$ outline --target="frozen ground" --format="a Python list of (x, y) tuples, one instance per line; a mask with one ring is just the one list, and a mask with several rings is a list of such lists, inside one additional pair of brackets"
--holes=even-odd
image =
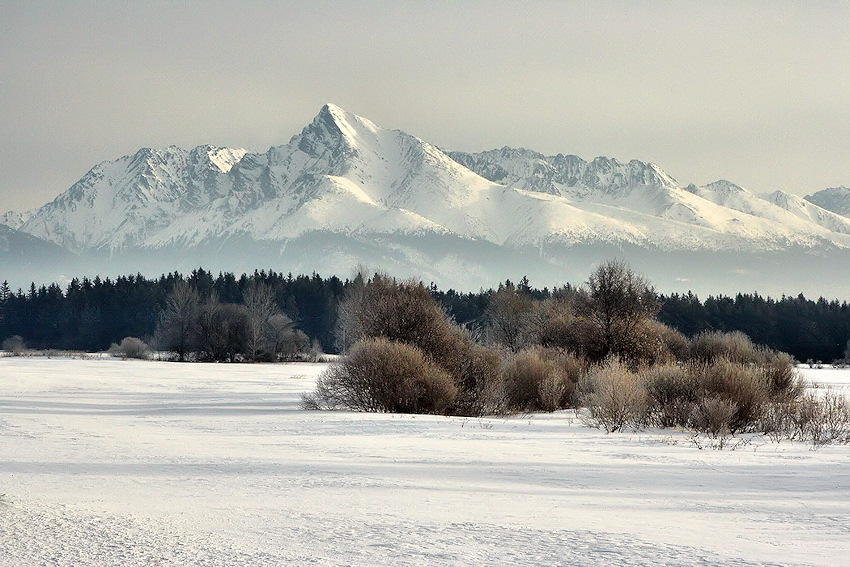
[[(761, 437), (724, 451), (700, 450), (684, 433), (648, 432), (609, 435), (582, 425), (572, 412), (501, 419), (473, 419), (299, 410), (299, 394), (310, 390), (323, 365), (215, 365), (107, 360), (0, 358), (0, 565), (420, 565), (849, 565), (850, 559), (850, 446), (833, 446), (815, 450), (797, 443), (774, 444)], [(850, 392), (850, 370), (805, 370), (811, 380)]]

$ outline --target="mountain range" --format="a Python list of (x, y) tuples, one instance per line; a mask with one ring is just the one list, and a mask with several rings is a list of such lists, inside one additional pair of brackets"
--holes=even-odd
[(56, 199), (32, 211), (0, 215), (0, 277), (21, 286), (31, 281), (61, 281), (70, 276), (140, 272), (149, 275), (198, 267), (239, 272), (259, 268), (349, 276), (357, 265), (383, 269), (394, 275), (418, 277), (445, 287), (472, 289), (527, 275), (538, 286), (583, 281), (594, 264), (616, 256), (628, 261), (664, 291), (798, 293), (850, 297), (850, 188), (829, 188), (804, 198), (781, 191), (760, 195), (725, 180), (702, 186), (682, 185), (653, 163), (598, 157), (589, 162), (572, 155), (547, 156), (527, 149), (505, 148), (477, 153), (448, 152), (402, 131), (381, 128), (368, 120), (328, 103), (300, 133), (263, 153), (216, 147), (142, 149), (132, 155), (97, 165)]

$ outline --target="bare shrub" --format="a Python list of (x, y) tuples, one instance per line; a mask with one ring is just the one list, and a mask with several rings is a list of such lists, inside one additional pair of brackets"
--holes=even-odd
[(721, 359), (711, 364), (696, 367), (699, 379), (705, 387), (708, 395), (714, 395), (735, 403), (736, 407), (735, 414), (730, 424), (732, 433), (756, 426), (761, 415), (771, 398), (770, 391), (763, 374), (758, 367), (748, 366), (725, 359)]
[(362, 277), (340, 304), (340, 324), (338, 332), (346, 337), (341, 343), (346, 344), (354, 337), (375, 339), (380, 338), (415, 346), (427, 357), (430, 363), (451, 376), (458, 391), (451, 412), (464, 415), (480, 415), (499, 411), (501, 402), (500, 358), (494, 350), (478, 346), (467, 331), (453, 324), (422, 283), (414, 280), (400, 281), (377, 273), (369, 281), (363, 282)]
[(150, 357), (151, 353), (150, 347), (140, 339), (135, 337), (125, 337), (120, 344), (112, 344), (108, 351), (113, 356), (117, 356), (123, 359), (146, 359)]
[(471, 342), (462, 343), (455, 359), (448, 366), (448, 370), (455, 378), (455, 382), (459, 389), (458, 395), (450, 412), (455, 415), (477, 416), (497, 414), (505, 411), (504, 404), (504, 391), (501, 373), (502, 360), (498, 352), (493, 349), (475, 344)]
[(363, 340), (354, 345), (350, 354), (339, 363), (332, 366), (320, 377), (316, 392), (304, 398), (304, 405), (311, 408), (340, 407), (362, 411), (443, 414), (451, 407), (457, 394), (457, 389), (450, 375), (429, 361), (418, 347), (381, 338)]
[(561, 349), (571, 352), (580, 357), (598, 362), (604, 358), (603, 342), (600, 330), (591, 320), (582, 316), (564, 316), (542, 327), (539, 344), (544, 347)]
[(571, 298), (563, 298), (559, 299), (549, 299), (542, 302), (537, 306), (536, 313), (530, 331), (532, 343), (547, 347), (567, 349), (573, 352), (580, 352), (582, 343), (577, 332), (577, 323), (578, 319), (574, 307), (574, 303)]
[(563, 387), (559, 388), (560, 396), (558, 403), (558, 408), (575, 407), (577, 400), (577, 390), (578, 384), (588, 371), (589, 365), (588, 361), (572, 352), (562, 349), (547, 348), (541, 349), (541, 353), (545, 360), (554, 365), (563, 381)]
[(673, 360), (674, 356), (668, 349), (663, 337), (671, 330), (661, 323), (650, 319), (646, 319), (635, 324), (630, 333), (621, 339), (619, 350), (622, 359), (629, 362), (631, 366), (635, 368), (659, 364)]
[(503, 372), (505, 395), (505, 404), (508, 411), (532, 412), (537, 411), (554, 411), (568, 406), (571, 402), (576, 383), (570, 375), (568, 364), (575, 358), (552, 349), (544, 349), (540, 347), (532, 347), (514, 355), (505, 365)]
[(765, 382), (770, 392), (771, 398), (778, 402), (786, 402), (798, 399), (802, 395), (805, 388), (802, 380), (796, 369), (793, 358), (788, 354), (767, 349), (757, 349), (757, 355), (759, 359), (757, 363), (763, 374)]
[(685, 361), (689, 358), (690, 341), (683, 333), (667, 325), (656, 320), (652, 320), (648, 322), (661, 343), (663, 356), (659, 358), (663, 361)]
[(733, 401), (716, 395), (704, 398), (697, 404), (693, 406), (690, 419), (692, 426), (696, 429), (707, 433), (714, 438), (731, 434), (733, 423), (738, 412), (738, 405)]
[(812, 395), (807, 395), (799, 405), (798, 424), (802, 437), (817, 446), (833, 443), (850, 443), (850, 402), (840, 393), (829, 391), (819, 398)]
[(428, 354), (435, 355), (445, 350), (446, 330), (451, 326), (442, 308), (438, 305), (422, 282), (411, 280), (401, 281), (376, 273), (371, 279), (360, 287), (355, 287), (342, 301), (339, 308), (340, 326), (339, 333), (345, 335), (345, 342), (352, 344), (361, 339), (383, 337), (394, 341), (414, 344)]
[(704, 331), (692, 339), (690, 347), (690, 359), (700, 362), (710, 364), (720, 359), (724, 359), (742, 364), (758, 361), (757, 349), (746, 334), (738, 331), (727, 333), (716, 331)]
[(21, 356), (27, 348), (23, 339), (20, 335), (14, 335), (3, 340), (2, 346), (2, 350), (10, 353), (14, 356)]
[(602, 364), (592, 367), (584, 379), (579, 384), (582, 402), (589, 410), (591, 423), (609, 433), (621, 430), (628, 426), (639, 427), (646, 413), (647, 395), (640, 382), (639, 376), (618, 360), (611, 359)]
[(641, 378), (648, 397), (647, 418), (650, 425), (666, 428), (671, 427), (688, 427), (694, 408), (702, 397), (703, 389), (691, 368), (683, 365), (669, 363), (646, 368), (641, 373)]
[(775, 442), (785, 439), (793, 440), (802, 437), (803, 433), (800, 426), (800, 416), (804, 413), (808, 414), (809, 412), (803, 412), (803, 407), (807, 402), (804, 400), (788, 402), (775, 402), (767, 405), (760, 417), (758, 424), (758, 430)]
[(491, 341), (503, 346), (512, 352), (516, 352), (523, 348), (528, 343), (530, 331), (532, 327), (532, 318), (534, 307), (532, 300), (513, 285), (500, 285), (499, 289), (490, 299), (486, 312), (487, 322), (487, 333)]

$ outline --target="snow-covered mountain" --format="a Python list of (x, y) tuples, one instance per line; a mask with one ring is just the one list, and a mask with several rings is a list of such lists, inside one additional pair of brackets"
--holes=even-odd
[(683, 187), (656, 165), (635, 160), (625, 163), (601, 156), (589, 162), (575, 156), (547, 156), (527, 150), (506, 148), (474, 154), (444, 151), (404, 131), (383, 129), (370, 121), (328, 103), (302, 132), (264, 153), (213, 147), (148, 149), (96, 166), (56, 200), (25, 214), (7, 213), (2, 221), (19, 232), (56, 244), (98, 266), (124, 271), (143, 265), (155, 273), (200, 265), (216, 269), (249, 270), (262, 266), (283, 270), (345, 273), (358, 263), (430, 279), (444, 285), (473, 288), (525, 273), (552, 284), (586, 276), (587, 267), (613, 254), (643, 258), (648, 267), (669, 262), (670, 254), (683, 255), (679, 268), (666, 266), (671, 281), (695, 281), (694, 266), (704, 266), (708, 257), (788, 254), (844, 254), (850, 252), (850, 221), (792, 195), (760, 197), (724, 180), (702, 187)]
[[(724, 179), (702, 187), (691, 185), (683, 188), (657, 165), (633, 160), (626, 164), (600, 156), (589, 163), (576, 156), (546, 156), (529, 150), (505, 148), (472, 154), (459, 152), (449, 153), (454, 159), (492, 181), (559, 196), (584, 210), (598, 212), (639, 226), (653, 244), (663, 248), (682, 249), (728, 249), (759, 250), (783, 248), (791, 245), (816, 246), (825, 242), (843, 247), (848, 245), (844, 235), (850, 234), (850, 223), (841, 217), (789, 195), (784, 200), (778, 195), (762, 197)], [(640, 218), (634, 215), (646, 215), (652, 219)]]
[(850, 188), (842, 186), (838, 187), (825, 189), (805, 197), (806, 200), (827, 210), (843, 216), (850, 217)]

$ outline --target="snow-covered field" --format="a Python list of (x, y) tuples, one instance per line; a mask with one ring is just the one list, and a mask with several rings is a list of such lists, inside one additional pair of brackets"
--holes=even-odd
[[(5, 357), (0, 366), (0, 565), (416, 565), (850, 565), (850, 446), (830, 446), (815, 450), (802, 444), (754, 438), (724, 450), (699, 449), (686, 433), (658, 431), (608, 435), (583, 425), (573, 412), (494, 419), (478, 419), (307, 411), (299, 409), (300, 393), (310, 391), (324, 364), (230, 365)], [(850, 370), (803, 370), (810, 380), (850, 392)]]

